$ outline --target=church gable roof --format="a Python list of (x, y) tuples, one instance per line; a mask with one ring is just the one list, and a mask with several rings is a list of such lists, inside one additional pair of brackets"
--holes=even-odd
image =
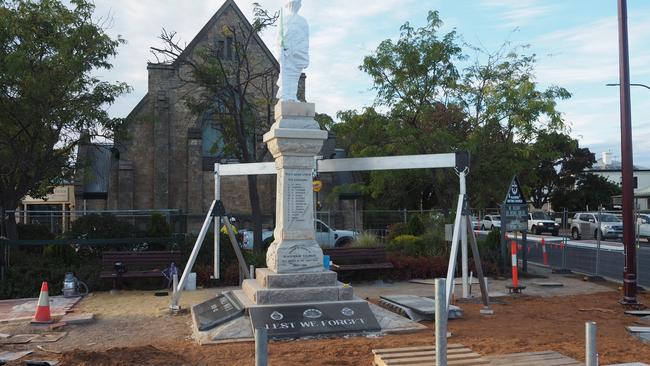
[[(207, 38), (211, 29), (215, 27), (220, 18), (225, 14), (228, 9), (232, 10), (247, 28), (247, 30), (253, 32), (253, 27), (241, 10), (237, 5), (234, 0), (226, 0), (225, 2), (188, 45), (178, 58), (174, 61), (173, 65), (177, 66), (180, 60), (188, 56), (188, 54), (192, 53), (199, 44)], [(278, 62), (265, 43), (261, 39), (258, 34), (254, 34), (255, 43), (256, 42), (278, 70), (280, 67)]]

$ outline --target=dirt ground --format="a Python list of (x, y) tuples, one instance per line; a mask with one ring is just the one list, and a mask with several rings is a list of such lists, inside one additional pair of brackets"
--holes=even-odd
[[(449, 321), (449, 329), (453, 334), (448, 342), (463, 344), (484, 355), (553, 350), (584, 362), (584, 323), (589, 320), (598, 322), (598, 347), (602, 365), (635, 361), (650, 362), (650, 346), (639, 341), (627, 333), (625, 326), (634, 324), (635, 318), (624, 314), (618, 302), (621, 296), (611, 284), (611, 291), (585, 295), (548, 297), (529, 296), (502, 299), (504, 304), (494, 304), (495, 316), (479, 316), (480, 304), (460, 304), (466, 313), (464, 319)], [(49, 350), (63, 351), (62, 355), (39, 351), (32, 359), (60, 359), (63, 365), (251, 365), (254, 361), (254, 344), (240, 343), (198, 347), (190, 337), (189, 314), (171, 316), (166, 313), (167, 298), (156, 298), (150, 293), (135, 292), (119, 295), (119, 302), (111, 299), (109, 294), (100, 294), (86, 299), (76, 308), (76, 312), (91, 311), (97, 313), (98, 320), (92, 325), (66, 326), (68, 335), (59, 342), (42, 345)], [(375, 338), (362, 337), (274, 342), (269, 345), (270, 365), (372, 365), (372, 349), (434, 344), (433, 330), (419, 333), (387, 336)], [(0, 333), (35, 332), (27, 325), (0, 325)], [(195, 303), (202, 298), (209, 298), (215, 290), (195, 292), (183, 298), (185, 302)], [(0, 351), (33, 348), (24, 346), (1, 346)], [(650, 295), (642, 295), (639, 300), (650, 305)], [(432, 330), (433, 323), (424, 323)]]

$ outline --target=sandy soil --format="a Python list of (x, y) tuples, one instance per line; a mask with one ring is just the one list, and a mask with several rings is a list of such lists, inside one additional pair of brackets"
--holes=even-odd
[[(596, 294), (545, 298), (528, 296), (517, 298), (507, 298), (503, 304), (494, 305), (495, 317), (479, 316), (480, 304), (461, 304), (466, 318), (449, 322), (449, 327), (453, 335), (449, 342), (463, 344), (484, 355), (554, 350), (584, 362), (584, 322), (595, 320), (598, 324), (598, 345), (602, 364), (642, 361), (650, 362), (650, 347), (629, 335), (624, 327), (633, 323), (636, 318), (622, 314), (624, 309), (616, 302), (621, 298), (617, 291), (613, 290)], [(245, 343), (209, 346), (198, 346), (190, 338), (189, 315), (167, 316), (165, 308), (169, 298), (155, 298), (149, 293), (132, 293), (120, 296), (120, 306), (115, 306), (115, 301), (107, 301), (109, 294), (100, 294), (84, 301), (77, 311), (95, 311), (99, 314), (97, 322), (91, 325), (66, 327), (69, 336), (56, 343), (43, 345), (49, 349), (64, 350), (63, 356), (41, 353), (32, 358), (60, 359), (64, 365), (250, 365), (254, 363), (254, 347), (252, 343)], [(269, 347), (270, 365), (371, 365), (371, 350), (377, 348), (426, 345), (435, 343), (431, 330), (420, 333), (376, 338), (357, 337), (337, 339), (272, 342)], [(194, 293), (184, 301), (194, 301), (212, 296), (214, 290)], [(20, 332), (19, 326), (0, 326), (0, 332)], [(650, 305), (650, 296), (644, 294), (639, 300)], [(151, 311), (136, 310), (142, 308), (157, 309), (153, 315)], [(10, 349), (19, 349), (23, 346), (14, 346)], [(1, 350), (7, 350), (9, 346), (4, 346)]]

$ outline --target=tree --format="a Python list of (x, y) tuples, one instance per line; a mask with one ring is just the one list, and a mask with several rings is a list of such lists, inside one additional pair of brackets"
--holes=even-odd
[(556, 209), (566, 209), (569, 211), (596, 210), (601, 204), (605, 207), (611, 207), (612, 203), (612, 197), (621, 194), (621, 187), (601, 176), (589, 173), (584, 173), (576, 177), (576, 186), (568, 189), (560, 189), (555, 191), (551, 198), (551, 202)]
[[(130, 89), (126, 84), (105, 82), (94, 76), (98, 70), (111, 68), (110, 59), (116, 55), (118, 46), (124, 42), (121, 38), (113, 39), (92, 18), (95, 6), (84, 0), (72, 0), (70, 9), (58, 0), (29, 1), (25, 0), (0, 0), (0, 205), (4, 219), (4, 210), (14, 210), (24, 196), (42, 197), (56, 185), (71, 177), (74, 170), (74, 153), (84, 130), (87, 137), (112, 137), (112, 132), (124, 121), (108, 117), (105, 107), (113, 103), (117, 97)], [(16, 238), (15, 216), (7, 215), (7, 233), (10, 238)]]
[(535, 55), (524, 54), (527, 46), (512, 47), (507, 41), (495, 53), (473, 47), (476, 56), (474, 63), (464, 70), (463, 80), (458, 89), (458, 98), (464, 109), (472, 126), (469, 144), (469, 150), (472, 155), (472, 168), (469, 184), (473, 203), (477, 208), (494, 207), (502, 201), (505, 191), (513, 175), (519, 175), (531, 170), (531, 164), (537, 166), (538, 162), (530, 162), (530, 145), (546, 134), (561, 133), (565, 131), (565, 122), (562, 115), (556, 108), (558, 100), (568, 99), (571, 95), (566, 89), (555, 86), (540, 91), (535, 80), (534, 68), (536, 61)]
[(596, 161), (595, 155), (586, 148), (580, 148), (578, 141), (565, 134), (554, 132), (548, 133), (544, 132), (539, 134), (535, 143), (531, 144), (528, 160), (531, 168), (522, 175), (522, 180), (530, 200), (535, 207), (541, 209), (550, 199), (556, 190), (566, 190), (575, 187), (577, 179), (585, 169), (591, 168)]
[[(556, 110), (557, 100), (568, 98), (570, 94), (564, 89), (555, 86), (540, 91), (534, 76), (535, 55), (521, 54), (522, 48), (504, 44), (497, 52), (491, 53), (472, 47), (477, 54), (476, 60), (463, 70), (456, 66), (467, 59), (454, 31), (440, 35), (441, 21), (438, 12), (430, 12), (425, 26), (415, 29), (408, 23), (402, 26), (399, 40), (384, 40), (374, 53), (366, 57), (360, 68), (372, 77), (377, 94), (375, 105), (389, 110), (383, 114), (370, 107), (361, 113), (350, 111), (339, 114), (340, 123), (333, 127), (339, 145), (349, 151), (351, 156), (371, 156), (445, 153), (457, 151), (469, 151), (472, 157), (468, 187), (473, 206), (478, 208), (493, 207), (501, 202), (512, 176), (531, 169), (530, 146), (541, 134), (564, 133), (565, 125), (561, 113)], [(452, 208), (458, 191), (458, 179), (452, 170), (374, 172), (367, 175), (366, 193), (386, 207), (399, 208)]]
[[(396, 41), (384, 40), (372, 55), (365, 57), (360, 69), (371, 75), (377, 95), (375, 105), (388, 108), (390, 112), (383, 116), (374, 109), (367, 109), (361, 115), (354, 112), (343, 113), (338, 116), (348, 127), (336, 126), (336, 136), (345, 139), (343, 130), (355, 137), (347, 147), (353, 156), (371, 156), (439, 153), (462, 149), (468, 131), (462, 111), (450, 101), (459, 76), (455, 62), (463, 59), (461, 48), (458, 44), (456, 32), (441, 34), (440, 29), (442, 24), (438, 12), (432, 11), (428, 14), (426, 26), (415, 28), (408, 22), (400, 28), (400, 38)], [(430, 208), (437, 205), (447, 208), (452, 206), (451, 193), (457, 188), (452, 188), (455, 177), (451, 171), (432, 170), (424, 171), (373, 172), (369, 174), (368, 193), (387, 207)]]
[[(181, 65), (177, 70), (178, 77), (186, 83), (196, 85), (196, 92), (185, 96), (186, 104), (196, 116), (212, 121), (213, 126), (221, 133), (223, 146), (216, 147), (243, 163), (263, 162), (269, 151), (260, 142), (262, 135), (269, 130), (272, 124), (272, 108), (274, 104), (279, 67), (274, 59), (269, 60), (263, 53), (260, 47), (259, 34), (264, 30), (274, 25), (279, 17), (278, 13), (270, 14), (255, 3), (254, 8), (254, 20), (252, 24), (243, 19), (236, 20), (220, 28), (218, 36), (226, 41), (203, 46), (195, 52), (185, 52), (185, 47), (179, 44), (176, 33), (163, 30), (160, 37), (163, 43), (162, 48), (151, 47), (153, 54), (167, 62), (175, 62)], [(257, 184), (257, 176), (250, 175), (248, 179), (248, 189), (254, 227), (254, 243), (256, 251), (263, 251), (261, 210)]]

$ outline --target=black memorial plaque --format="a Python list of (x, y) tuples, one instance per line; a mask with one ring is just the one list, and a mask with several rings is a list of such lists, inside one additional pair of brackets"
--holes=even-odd
[(200, 332), (201, 331), (207, 331), (219, 325), (244, 314), (245, 308), (241, 305), (232, 292), (227, 292), (217, 296), (217, 297), (195, 306), (192, 308), (195, 322)]
[(321, 304), (263, 306), (253, 307), (249, 309), (252, 324), (255, 329), (267, 329), (269, 338), (297, 338), (307, 336), (342, 333), (355, 333), (380, 331), (381, 327), (371, 310), (367, 302), (357, 301), (355, 302), (325, 303)]

